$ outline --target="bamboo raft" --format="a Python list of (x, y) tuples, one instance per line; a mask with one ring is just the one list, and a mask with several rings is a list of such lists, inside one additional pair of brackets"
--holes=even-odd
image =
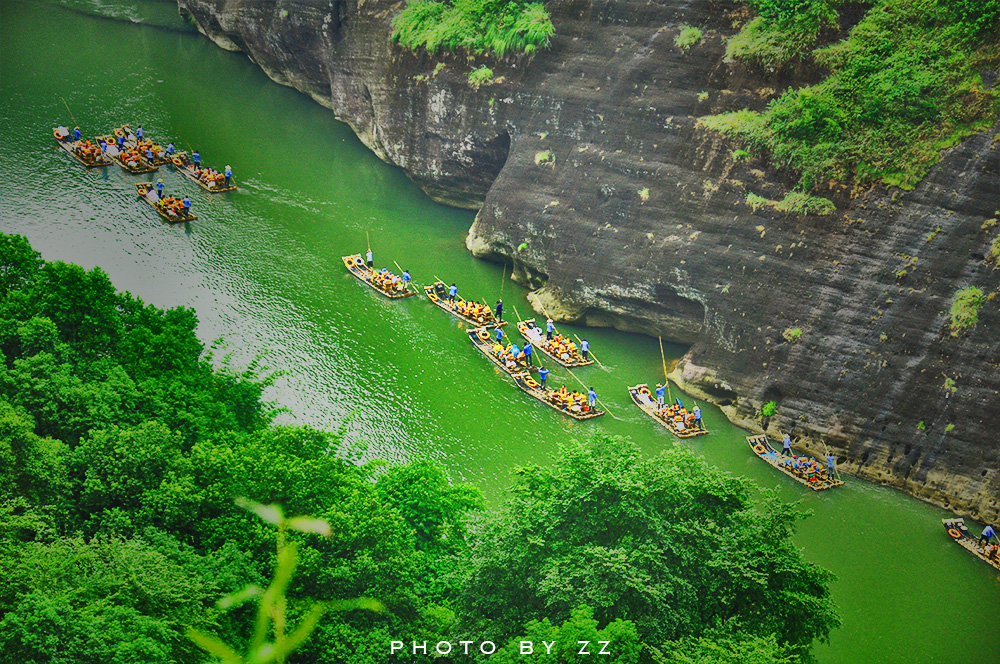
[(367, 267), (360, 253), (348, 256), (343, 256), (342, 259), (348, 270), (357, 278), (365, 284), (389, 299), (400, 299), (412, 296), (417, 295), (416, 291), (412, 290), (407, 285), (403, 291), (390, 292), (383, 289), (373, 282), (371, 278), (375, 271)]
[[(437, 280), (433, 285), (424, 286), (424, 292), (431, 301), (439, 307), (452, 315), (478, 327), (493, 328), (505, 325), (506, 321), (499, 322), (491, 309), (487, 306), (482, 320), (478, 320), (462, 313), (452, 306), (446, 298), (447, 288), (443, 282)], [(456, 295), (455, 302), (460, 305), (468, 305), (467, 301)]]
[(527, 373), (538, 371), (538, 367), (524, 362), (517, 362), (513, 369), (509, 369), (492, 350), (496, 344), (494, 335), (490, 334), (490, 328), (480, 327), (467, 331), (469, 338), (474, 344), (488, 359), (505, 372), (513, 376), (519, 373)]
[(78, 153), (75, 149), (78, 142), (70, 138), (69, 134), (61, 136), (58, 129), (54, 129), (53, 134), (59, 146), (87, 168), (96, 168), (110, 166), (112, 162), (105, 156), (100, 156), (96, 159), (88, 160)]
[(589, 365), (594, 363), (593, 359), (584, 359), (581, 353), (577, 350), (567, 354), (567, 358), (559, 357), (548, 348), (545, 333), (535, 325), (535, 318), (517, 322), (517, 329), (526, 340), (530, 341), (535, 349), (543, 353), (560, 365), (570, 368)]
[(512, 377), (520, 389), (552, 408), (577, 420), (585, 420), (595, 418), (605, 414), (605, 411), (597, 409), (577, 410), (567, 409), (563, 405), (553, 401), (551, 395), (558, 391), (545, 389), (526, 372), (514, 373)]
[(1000, 554), (991, 560), (984, 546), (980, 544), (978, 539), (972, 536), (965, 525), (963, 518), (947, 518), (942, 520), (944, 527), (950, 536), (961, 546), (977, 557), (994, 567), (1000, 570)]
[(188, 213), (186, 214), (182, 213), (172, 215), (158, 205), (146, 195), (153, 191), (155, 194), (155, 186), (153, 182), (135, 183), (136, 189), (143, 200), (148, 204), (168, 223), (177, 223), (193, 221), (197, 219), (195, 215)]
[(710, 433), (707, 429), (684, 426), (684, 428), (679, 428), (674, 420), (661, 413), (658, 404), (649, 389), (647, 384), (640, 384), (627, 388), (632, 399), (641, 410), (649, 415), (676, 436), (680, 438), (689, 438)]
[(791, 460), (791, 457), (784, 457), (771, 446), (765, 434), (747, 436), (747, 441), (754, 453), (766, 462), (793, 479), (815, 491), (823, 490), (841, 486), (845, 483), (835, 477), (830, 477), (823, 473), (816, 473), (812, 481), (783, 463), (782, 459)]
[(221, 186), (211, 186), (197, 176), (195, 167), (191, 161), (188, 153), (183, 151), (177, 153), (170, 161), (177, 171), (200, 186), (203, 189), (211, 193), (219, 193), (238, 190), (235, 182), (235, 178), (231, 178), (231, 184), (229, 187)]

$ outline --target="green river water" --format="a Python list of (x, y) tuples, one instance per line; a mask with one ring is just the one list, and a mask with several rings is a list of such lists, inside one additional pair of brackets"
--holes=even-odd
[[(897, 492), (850, 478), (842, 489), (814, 495), (762, 463), (747, 449), (745, 435), (713, 407), (702, 404), (711, 435), (681, 443), (633, 406), (624, 387), (663, 376), (657, 340), (608, 330), (567, 329), (587, 336), (606, 370), (593, 366), (574, 372), (593, 387), (617, 418), (575, 423), (521, 393), (471, 346), (461, 324), (421, 297), (389, 302), (348, 275), (340, 256), (364, 250), (368, 232), (379, 266), (397, 260), (422, 284), (436, 276), (459, 283), (461, 294), (495, 300), (501, 288), (502, 268), (471, 258), (463, 241), (474, 214), (434, 204), (397, 169), (378, 160), (332, 114), (303, 95), (273, 83), (243, 55), (224, 52), (178, 19), (173, 3), (81, 0), (57, 4), (0, 1), (0, 231), (25, 234), (45, 258), (104, 268), (118, 287), (160, 307), (193, 306), (200, 319), (199, 334), (207, 343), (224, 336), (236, 367), (265, 352), (267, 366), (288, 372), (268, 395), (289, 411), (280, 419), (330, 429), (343, 427), (349, 440), (367, 443), (367, 456), (401, 461), (431, 456), (446, 465), (454, 477), (477, 483), (495, 502), (516, 464), (547, 461), (560, 442), (598, 430), (628, 435), (649, 455), (674, 444), (688, 446), (722, 469), (746, 476), (813, 511), (795, 537), (809, 558), (838, 575), (832, 588), (845, 624), (813, 652), (823, 664), (869, 662), (994, 664), (1000, 661), (1000, 581), (996, 572), (951, 542), (940, 524), (945, 512)], [(168, 191), (190, 194), (199, 220), (187, 226), (167, 226), (139, 199), (132, 184), (145, 179), (115, 167), (87, 172), (54, 145), (53, 126), (79, 124), (88, 137), (124, 123), (143, 124), (148, 136), (198, 148), (209, 166), (233, 165), (241, 190), (211, 197), (167, 167), (159, 171)], [(508, 280), (503, 289), (506, 312), (530, 315), (524, 289)], [(575, 385), (566, 371), (554, 368), (552, 378)], [(684, 348), (670, 345), (667, 359), (679, 357)]]

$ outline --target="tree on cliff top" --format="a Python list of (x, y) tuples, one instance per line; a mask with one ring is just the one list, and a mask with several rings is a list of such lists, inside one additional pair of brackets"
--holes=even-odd
[(393, 21), (393, 39), (413, 50), (423, 47), (431, 54), (442, 48), (450, 50), (464, 49), (479, 54), (491, 53), (500, 58), (511, 52), (530, 54), (547, 45), (555, 29), (543, 3), (524, 0), (455, 0), (451, 3), (434, 0), (409, 0), (407, 6)]

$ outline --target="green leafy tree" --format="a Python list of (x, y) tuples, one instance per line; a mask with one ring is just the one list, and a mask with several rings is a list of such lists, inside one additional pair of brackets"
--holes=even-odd
[[(528, 659), (539, 664), (560, 664), (592, 661), (597, 658), (607, 664), (636, 664), (639, 660), (641, 645), (634, 623), (623, 620), (615, 620), (603, 629), (598, 629), (598, 621), (593, 618), (593, 610), (585, 604), (572, 610), (569, 618), (560, 625), (554, 625), (547, 619), (531, 621), (526, 625), (524, 634), (510, 641), (489, 660), (495, 664), (519, 664)], [(531, 653), (522, 652), (522, 642), (530, 642)]]
[(779, 642), (805, 648), (815, 639), (823, 639), (840, 622), (828, 593), (829, 573), (805, 562), (790, 540), (797, 513), (771, 497), (758, 510), (752, 505), (748, 481), (713, 470), (688, 452), (676, 449), (651, 459), (642, 459), (634, 445), (621, 439), (601, 437), (587, 444), (573, 444), (563, 448), (553, 468), (528, 467), (520, 470), (506, 507), (489, 521), (472, 554), (472, 569), (463, 600), (473, 631), (500, 640), (511, 636), (510, 627), (526, 619), (564, 621), (581, 601), (592, 607), (600, 625), (619, 619), (634, 621), (643, 642), (654, 643), (725, 629), (777, 635)]

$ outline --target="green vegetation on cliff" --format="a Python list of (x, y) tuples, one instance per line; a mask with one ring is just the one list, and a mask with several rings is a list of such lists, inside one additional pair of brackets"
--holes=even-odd
[[(994, 123), (1000, 104), (1000, 93), (985, 87), (979, 73), (1000, 63), (1000, 0), (880, 0), (842, 42), (811, 52), (816, 64), (830, 71), (829, 77), (817, 84), (789, 91), (771, 102), (763, 113), (740, 111), (702, 118), (701, 125), (768, 151), (773, 165), (800, 173), (800, 186), (807, 191), (828, 180), (864, 183), (878, 180), (910, 190), (939, 159), (939, 151)], [(820, 13), (825, 17), (836, 3), (820, 0), (754, 0), (749, 4), (761, 14), (734, 41), (747, 41), (747, 30), (782, 31)], [(731, 43), (731, 56), (775, 65), (785, 60), (758, 56)], [(793, 42), (780, 37), (775, 43), (786, 45)]]
[(449, 50), (466, 49), (471, 52), (481, 54), (491, 53), (499, 57), (512, 53), (533, 53), (539, 48), (546, 47), (555, 29), (543, 3), (524, 0), (454, 0), (447, 2), (436, 0), (409, 0), (407, 5), (393, 21), (393, 39), (414, 51), (422, 47), (432, 54), (443, 48)]
[[(719, 472), (684, 450), (646, 459), (627, 441), (602, 437), (564, 447), (553, 468), (521, 468), (505, 507), (487, 514), (478, 488), (452, 483), (440, 465), (425, 461), (391, 467), (381, 460), (358, 465), (348, 460), (358, 451), (333, 433), (272, 424), (272, 410), (260, 400), (267, 382), (252, 373), (215, 368), (195, 334), (195, 313), (186, 309), (159, 310), (115, 289), (101, 270), (41, 260), (22, 237), (0, 235), (0, 568), (0, 650), (13, 661), (64, 664), (200, 662), (209, 659), (185, 633), (247, 653), (255, 637), (255, 603), (215, 602), (233, 593), (278, 607), (290, 626), (310, 624), (314, 603), (373, 597), (385, 610), (327, 613), (294, 656), (294, 662), (374, 662), (430, 661), (434, 655), (390, 654), (390, 641), (456, 641), (470, 634), (496, 640), (499, 662), (517, 658), (509, 645), (517, 636), (560, 637), (579, 633), (615, 641), (615, 664), (660, 661), (728, 662), (720, 653), (743, 652), (749, 661), (778, 664), (798, 662), (814, 639), (823, 639), (839, 623), (828, 592), (829, 573), (804, 561), (790, 540), (798, 514), (768, 495), (760, 502), (748, 481)], [(288, 580), (292, 566), (276, 552), (273, 528), (236, 504), (244, 496), (263, 505), (279, 505), (289, 519), (278, 550), (293, 550), (298, 564), (279, 606), (258, 591), (272, 578)], [(302, 514), (322, 520), (331, 528), (322, 539), (290, 525)]]

